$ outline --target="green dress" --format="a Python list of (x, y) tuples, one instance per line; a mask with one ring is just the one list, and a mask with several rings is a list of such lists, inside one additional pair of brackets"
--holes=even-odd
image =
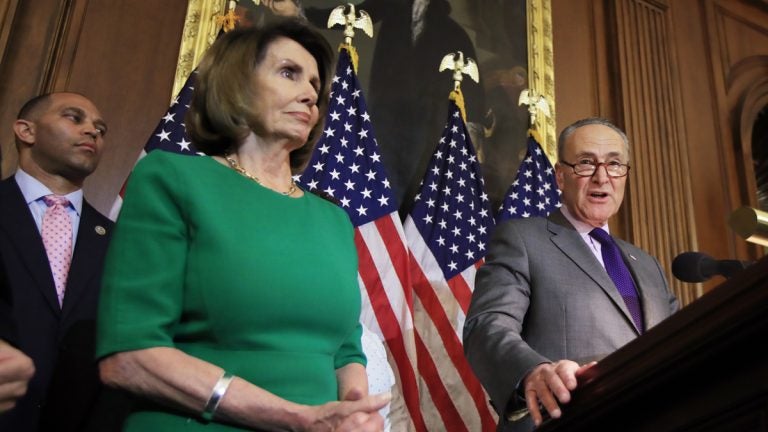
[[(97, 356), (152, 347), (172, 347), (214, 364), (281, 397), (302, 404), (315, 405), (338, 399), (335, 370), (352, 362), (366, 364), (360, 341), (359, 317), (361, 300), (357, 280), (357, 261), (352, 226), (346, 214), (334, 204), (306, 192), (301, 198), (289, 198), (266, 188), (208, 157), (191, 157), (156, 151), (143, 158), (131, 175), (121, 213), (116, 224), (106, 262), (99, 311)], [(125, 430), (240, 430), (215, 423), (205, 424), (194, 415), (177, 413), (146, 403), (128, 419)]]

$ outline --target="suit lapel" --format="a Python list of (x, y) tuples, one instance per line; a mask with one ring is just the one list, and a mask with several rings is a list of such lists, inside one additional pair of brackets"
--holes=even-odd
[(2, 202), (2, 210), (0, 214), (0, 229), (3, 229), (21, 258), (31, 278), (35, 283), (35, 289), (39, 289), (52, 311), (58, 316), (61, 312), (50, 267), (40, 234), (32, 216), (15, 179), (10, 178), (0, 183), (0, 202)]
[(99, 224), (96, 211), (84, 200), (78, 234), (67, 283), (67, 288), (63, 304), (64, 319), (76, 305), (78, 301), (89, 287), (89, 283), (98, 271), (98, 266), (94, 265), (94, 256), (105, 253), (108, 239), (107, 232), (107, 227)]
[(548, 218), (548, 229), (552, 234), (551, 241), (589, 277), (596, 283), (622, 313), (635, 331), (639, 333), (624, 301), (605, 269), (596, 258), (581, 236), (560, 211), (555, 211)]

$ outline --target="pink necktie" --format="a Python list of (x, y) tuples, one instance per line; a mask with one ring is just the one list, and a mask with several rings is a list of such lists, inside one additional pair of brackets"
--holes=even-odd
[(49, 195), (42, 198), (48, 207), (43, 217), (42, 226), (42, 236), (55, 284), (59, 305), (62, 305), (65, 292), (68, 273), (70, 268), (72, 252), (72, 223), (67, 210), (69, 202), (66, 198), (54, 195)]

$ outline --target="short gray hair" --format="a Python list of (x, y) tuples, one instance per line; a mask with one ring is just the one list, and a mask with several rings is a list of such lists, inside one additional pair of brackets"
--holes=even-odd
[(620, 135), (626, 147), (628, 156), (629, 156), (630, 152), (629, 140), (624, 131), (605, 118), (595, 117), (584, 118), (569, 125), (562, 130), (558, 138), (557, 153), (558, 160), (562, 161), (565, 143), (566, 140), (579, 128), (590, 125), (600, 125), (608, 127)]

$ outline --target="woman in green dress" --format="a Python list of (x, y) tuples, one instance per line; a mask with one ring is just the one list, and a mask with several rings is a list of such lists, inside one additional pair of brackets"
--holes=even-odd
[(128, 431), (232, 430), (380, 431), (384, 422), (377, 411), (389, 401), (389, 395), (368, 395), (359, 319), (360, 303), (353, 229), (345, 213), (335, 205), (298, 188), (291, 177), (308, 161), (327, 102), (333, 54), (324, 38), (304, 24), (290, 20), (263, 28), (231, 31), (217, 40), (200, 63), (194, 96), (186, 118), (186, 128), (196, 148), (208, 156), (188, 157), (155, 150), (142, 160), (132, 174), (107, 258), (99, 314), (98, 350), (102, 380), (137, 395), (139, 403), (124, 425)]

